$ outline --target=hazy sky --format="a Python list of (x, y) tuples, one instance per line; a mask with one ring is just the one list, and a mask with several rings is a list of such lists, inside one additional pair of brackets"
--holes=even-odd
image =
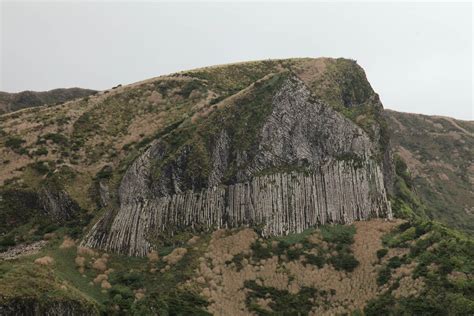
[(202, 66), (249, 60), (294, 57), (345, 57), (355, 59), (363, 66), (372, 85), (379, 94), (385, 107), (402, 111), (450, 116), (462, 119), (473, 119), (472, 74), (472, 3), (259, 3), (198, 3), (68, 2), (6, 2), (1, 0), (1, 41), (0, 90), (12, 92), (24, 90), (46, 90), (55, 88), (76, 86), (97, 89), (106, 89), (118, 84), (125, 84), (168, 73)]

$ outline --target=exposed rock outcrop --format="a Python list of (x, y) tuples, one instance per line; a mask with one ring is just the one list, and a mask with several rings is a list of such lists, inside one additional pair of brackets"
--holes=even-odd
[(70, 300), (46, 302), (40, 300), (36, 298), (18, 298), (5, 302), (0, 302), (0, 315), (9, 316), (19, 315), (30, 316), (82, 316), (99, 315), (99, 311), (94, 306), (85, 304), (82, 302)]
[(43, 187), (39, 193), (39, 200), (42, 206), (44, 211), (52, 218), (57, 221), (65, 221), (70, 219), (74, 217), (78, 212), (80, 208), (76, 202), (71, 199), (67, 193), (63, 190), (51, 187)]
[(119, 190), (120, 207), (112, 220), (112, 210), (94, 226), (84, 241), (84, 245), (132, 255), (146, 255), (152, 247), (148, 239), (160, 234), (169, 233), (188, 228), (195, 230), (246, 225), (261, 226), (263, 235), (278, 235), (301, 231), (312, 226), (328, 223), (348, 223), (373, 217), (391, 217), (391, 208), (386, 196), (381, 161), (377, 160), (377, 147), (363, 130), (334, 110), (315, 99), (302, 81), (293, 76), (287, 76), (273, 92), (268, 113), (264, 118), (253, 143), (243, 149), (224, 127), (212, 137), (213, 141), (205, 156), (211, 157), (207, 179), (189, 184), (185, 162), (192, 153), (194, 144), (187, 144), (173, 155), (174, 159), (160, 166), (158, 179), (153, 177), (154, 167), (157, 161), (165, 160), (167, 148), (159, 138), (130, 166), (123, 178)]

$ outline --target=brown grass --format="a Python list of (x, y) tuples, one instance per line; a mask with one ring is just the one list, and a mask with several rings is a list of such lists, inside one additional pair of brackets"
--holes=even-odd
[(63, 241), (59, 248), (62, 249), (67, 249), (71, 248), (75, 246), (75, 241), (69, 237), (67, 236), (65, 236)]
[(98, 258), (100, 259), (96, 259), (92, 265), (92, 267), (96, 270), (101, 271), (103, 272), (107, 270), (107, 259), (105, 258)]
[[(187, 249), (185, 248), (176, 248), (168, 255), (164, 257), (163, 256), (163, 261), (167, 262), (169, 265), (173, 265), (180, 261), (185, 254), (187, 253)], [(170, 268), (164, 268), (167, 270)]]
[(108, 280), (108, 275), (104, 274), (99, 274), (94, 278), (93, 282), (96, 284), (102, 283), (103, 282), (101, 281)]
[(86, 247), (81, 247), (81, 246), (77, 248), (77, 253), (78, 255), (89, 256), (98, 256), (98, 253), (91, 249)]
[(159, 260), (159, 256), (157, 252), (153, 250), (153, 251), (150, 252), (147, 256), (150, 262), (153, 263), (158, 262)]
[(46, 256), (39, 258), (35, 259), (34, 263), (39, 265), (48, 266), (52, 265), (54, 263), (54, 259), (52, 257), (48, 256)]
[(101, 283), (101, 288), (106, 290), (111, 288), (112, 287), (110, 283), (106, 280), (103, 280)]

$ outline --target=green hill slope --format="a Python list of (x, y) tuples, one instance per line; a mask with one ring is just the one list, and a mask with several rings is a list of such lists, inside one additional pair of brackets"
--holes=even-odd
[(474, 196), (473, 192), (474, 176), (474, 122), (457, 120), (450, 118), (397, 112), (385, 110), (391, 134), (391, 139), (396, 152), (407, 163), (413, 178), (413, 185), (427, 207), (430, 217), (443, 222), (450, 226), (462, 229), (470, 233), (474, 233)]

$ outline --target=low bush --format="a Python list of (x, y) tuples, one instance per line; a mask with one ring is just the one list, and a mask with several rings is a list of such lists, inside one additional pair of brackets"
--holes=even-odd
[(65, 146), (69, 145), (69, 139), (65, 136), (59, 133), (49, 133), (45, 135), (44, 134), (43, 139), (47, 140), (51, 140), (54, 143), (58, 145)]
[(26, 141), (21, 138), (22, 137), (15, 136), (11, 136), (6, 140), (5, 145), (11, 149), (14, 150), (21, 148), (22, 146)]
[(324, 241), (331, 243), (338, 244), (344, 244), (349, 245), (353, 243), (353, 238), (355, 234), (356, 230), (354, 226), (340, 225), (325, 225), (321, 227), (321, 233)]
[(46, 155), (48, 154), (48, 150), (44, 147), (40, 147), (39, 149), (35, 150), (33, 154), (37, 156)]
[(24, 147), (23, 149), (23, 145), (26, 141), (21, 138), (22, 137), (14, 136), (10, 136), (5, 142), (5, 146), (9, 148), (16, 153), (19, 154), (23, 155), (28, 153), (28, 152)]
[(287, 290), (281, 290), (271, 287), (260, 286), (254, 281), (245, 281), (244, 286), (250, 290), (247, 295), (246, 304), (250, 311), (254, 312), (258, 315), (266, 315), (273, 314), (260, 307), (255, 301), (260, 298), (266, 299), (270, 298), (272, 300), (269, 306), (271, 309), (279, 315), (306, 315), (309, 313), (313, 306), (312, 300), (317, 293), (316, 289), (306, 287), (302, 287), (298, 293), (294, 294), (289, 293)]
[(338, 254), (329, 258), (329, 261), (333, 266), (336, 270), (344, 270), (348, 272), (352, 272), (359, 264), (359, 261), (350, 253), (343, 252), (339, 252)]
[(326, 260), (325, 260), (324, 256), (317, 255), (311, 254), (305, 254), (305, 261), (303, 261), (307, 264), (309, 264), (319, 267), (317, 268), (322, 268), (324, 265)]
[(133, 305), (131, 309), (131, 314), (136, 315), (179, 315), (208, 316), (212, 315), (204, 309), (208, 306), (208, 302), (193, 291), (188, 289), (174, 289), (168, 292), (154, 292), (148, 295), (143, 299), (136, 302)]
[(377, 283), (380, 287), (381, 286), (385, 284), (390, 280), (391, 276), (391, 269), (387, 267), (385, 267), (379, 271), (377, 278)]
[(376, 254), (378, 259), (380, 260), (381, 259), (388, 253), (388, 249), (384, 248), (377, 250)]
[(269, 244), (264, 244), (267, 246), (263, 246), (263, 243), (259, 241), (255, 241), (251, 246), (251, 247), (253, 254), (253, 258), (257, 260), (267, 259), (272, 257), (272, 253), (271, 248), (267, 245)]

